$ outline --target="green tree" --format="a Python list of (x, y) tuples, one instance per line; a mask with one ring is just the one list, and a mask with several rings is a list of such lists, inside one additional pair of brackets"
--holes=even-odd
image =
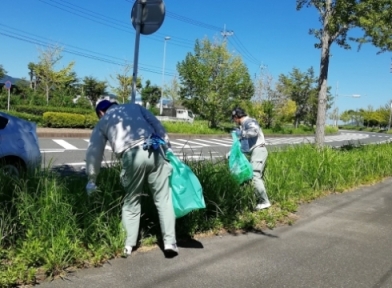
[(161, 89), (159, 86), (155, 85), (151, 85), (151, 81), (147, 80), (144, 87), (142, 87), (141, 92), (141, 97), (143, 105), (143, 106), (147, 107), (148, 105), (146, 104), (149, 104), (150, 108), (155, 108), (160, 99), (161, 95)]
[(348, 112), (349, 111), (345, 111), (342, 113), (341, 114), (339, 119), (345, 123), (349, 122), (350, 120), (350, 116)]
[(36, 83), (35, 78), (36, 80), (35, 76), (36, 78), (35, 70), (36, 64), (32, 62), (29, 62), (28, 64), (28, 68), (29, 72), (28, 72), (30, 79), (30, 88), (35, 89), (36, 87)]
[(194, 112), (209, 121), (211, 127), (216, 127), (220, 121), (228, 117), (232, 107), (244, 100), (250, 100), (254, 93), (254, 87), (247, 68), (239, 57), (231, 55), (228, 51), (225, 43), (221, 44), (213, 44), (207, 38), (202, 41), (197, 40), (194, 49), (194, 53), (188, 53), (185, 59), (177, 65), (181, 87), (180, 92), (180, 98), (183, 102), (183, 105), (189, 108)]
[[(115, 82), (116, 80), (116, 86), (111, 86), (112, 91), (117, 95), (118, 99), (122, 99), (122, 103), (125, 103), (131, 95), (132, 91), (133, 76), (129, 74), (131, 70), (132, 66), (128, 64), (124, 66), (122, 71), (114, 76), (110, 76)], [(136, 83), (136, 89), (139, 90), (142, 88), (141, 80), (142, 79), (138, 77)]]
[(44, 50), (40, 50), (39, 62), (35, 66), (34, 70), (39, 80), (39, 83), (36, 83), (44, 90), (46, 97), (46, 101), (48, 105), (49, 103), (50, 91), (56, 88), (61, 88), (63, 84), (71, 80), (73, 76), (71, 71), (74, 65), (74, 62), (69, 63), (65, 68), (55, 71), (55, 67), (62, 58), (61, 54), (62, 50), (59, 46), (52, 46)]
[(297, 112), (296, 102), (290, 99), (288, 99), (280, 104), (277, 108), (277, 112), (278, 118), (279, 121), (285, 123), (290, 123), (294, 122), (295, 116), (296, 110)]
[(277, 90), (282, 94), (286, 95), (290, 99), (295, 102), (296, 106), (296, 110), (294, 116), (294, 121), (295, 127), (298, 127), (301, 121), (308, 121), (309, 124), (312, 125), (314, 121), (314, 116), (316, 113), (314, 105), (314, 100), (316, 99), (317, 91), (317, 79), (314, 74), (314, 69), (311, 67), (305, 72), (300, 71), (299, 69), (295, 68), (287, 76), (282, 74), (279, 77), (277, 85)]
[[(320, 72), (318, 82), (318, 105), (316, 129), (316, 144), (321, 147), (324, 143), (325, 134), (324, 130), (327, 106), (327, 93), (328, 89), (327, 84), (328, 72), (330, 56), (330, 47), (334, 43), (345, 49), (350, 49), (351, 47), (346, 40), (353, 40), (361, 45), (364, 43), (371, 43), (383, 51), (388, 51), (392, 49), (392, 31), (391, 12), (392, 0), (297, 0), (296, 5), (297, 10), (307, 7), (315, 7), (318, 11), (320, 15), (321, 28), (317, 29), (311, 29), (309, 33), (313, 35), (320, 41), (314, 46), (321, 49)], [(349, 30), (355, 28), (361, 28), (364, 34), (360, 37), (347, 39), (347, 34)]]
[(177, 107), (177, 106), (181, 105), (180, 92), (180, 85), (176, 77), (173, 77), (170, 83), (170, 87), (169, 85), (165, 90), (164, 88), (164, 96), (169, 99), (170, 99), (171, 102), (173, 107)]
[(7, 71), (6, 72), (2, 65), (0, 65), (0, 79), (4, 77), (6, 75)]
[(99, 81), (95, 78), (91, 76), (89, 77), (85, 77), (83, 80), (83, 85), (82, 83), (83, 91), (82, 96), (87, 96), (88, 98), (92, 103), (95, 108), (98, 99), (106, 93), (107, 85), (106, 81)]

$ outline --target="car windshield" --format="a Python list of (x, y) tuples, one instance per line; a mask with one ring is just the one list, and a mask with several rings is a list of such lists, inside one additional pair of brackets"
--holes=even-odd
[(193, 114), (192, 111), (188, 111), (188, 116), (191, 118), (193, 118)]

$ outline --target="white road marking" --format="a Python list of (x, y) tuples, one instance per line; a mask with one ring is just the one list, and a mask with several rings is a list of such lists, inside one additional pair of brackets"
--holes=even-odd
[[(108, 144), (107, 146), (106, 144), (105, 149), (108, 150), (112, 151), (112, 149)], [(90, 140), (88, 139), (82, 139), (85, 141), (86, 141), (88, 144)]]
[(202, 148), (202, 146), (190, 146), (190, 145), (185, 143), (181, 143), (170, 140), (170, 143), (175, 145), (180, 146), (175, 148), (178, 148), (189, 149)]
[(204, 142), (214, 144), (218, 146), (230, 147), (233, 145), (227, 144), (219, 143), (215, 141), (211, 141), (200, 139), (195, 139), (195, 140)]
[(65, 152), (65, 149), (41, 149), (40, 152), (43, 153), (60, 153)]
[(53, 139), (53, 141), (67, 150), (79, 150), (78, 148), (72, 145), (64, 140), (60, 139)]
[(208, 147), (211, 145), (199, 143), (191, 140), (180, 139), (176, 139), (177, 141), (181, 141), (186, 143), (185, 144), (189, 143), (203, 146), (204, 147)]

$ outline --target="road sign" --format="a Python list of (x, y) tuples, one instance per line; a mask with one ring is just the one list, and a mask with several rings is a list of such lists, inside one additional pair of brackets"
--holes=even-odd
[(135, 103), (136, 95), (136, 88), (137, 74), (138, 64), (139, 50), (140, 34), (148, 35), (153, 33), (157, 31), (163, 23), (165, 16), (165, 6), (162, 0), (136, 0), (133, 6), (131, 13), (131, 17), (132, 23), (136, 31), (133, 70), (132, 92), (131, 99), (131, 103)]
[(5, 88), (9, 90), (11, 88), (12, 84), (10, 81), (6, 81), (5, 84)]
[(141, 1), (142, 10), (140, 22), (140, 33), (146, 35), (152, 34), (158, 30), (161, 26), (164, 20), (165, 16), (165, 6), (163, 0), (139, 0), (134, 3), (131, 13), (131, 18), (133, 26), (135, 30), (138, 23), (137, 18), (138, 7), (139, 1)]

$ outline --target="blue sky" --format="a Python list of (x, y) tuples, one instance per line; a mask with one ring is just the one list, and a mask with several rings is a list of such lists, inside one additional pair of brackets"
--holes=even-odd
[[(176, 64), (184, 59), (188, 52), (193, 52), (195, 40), (207, 37), (211, 40), (220, 37), (224, 28), (235, 33), (228, 37), (228, 47), (230, 51), (241, 56), (253, 78), (260, 72), (260, 65), (265, 65), (276, 81), (280, 74), (288, 74), (295, 67), (303, 71), (313, 66), (318, 75), (319, 70), (320, 50), (314, 48), (315, 38), (307, 33), (310, 28), (319, 28), (318, 14), (315, 8), (305, 8), (299, 12), (295, 10), (295, 0), (283, 1), (251, 0), (247, 1), (217, 0), (211, 1), (165, 0), (166, 16), (163, 24), (155, 34), (141, 36), (138, 74), (144, 81), (148, 79), (154, 84), (161, 86), (165, 35), (171, 37), (166, 46), (165, 71), (164, 82), (168, 83), (176, 74)], [(27, 63), (38, 61), (40, 42), (62, 45), (65, 50), (72, 51), (79, 55), (64, 52), (62, 61), (59, 68), (72, 61), (76, 62), (74, 69), (79, 77), (91, 76), (111, 82), (110, 76), (122, 71), (122, 66), (116, 64), (132, 63), (134, 57), (135, 31), (131, 23), (130, 15), (134, 0), (1, 0), (2, 15), (0, 19), (0, 62), (12, 77), (28, 77)], [(338, 95), (337, 104), (341, 111), (349, 109), (366, 108), (371, 105), (375, 108), (386, 105), (392, 98), (392, 73), (390, 73), (391, 57), (390, 53), (377, 54), (377, 48), (367, 44), (358, 52), (354, 43), (350, 51), (332, 45), (328, 83), (334, 94), (338, 85)], [(360, 94), (361, 98), (351, 98), (352, 94)]]

